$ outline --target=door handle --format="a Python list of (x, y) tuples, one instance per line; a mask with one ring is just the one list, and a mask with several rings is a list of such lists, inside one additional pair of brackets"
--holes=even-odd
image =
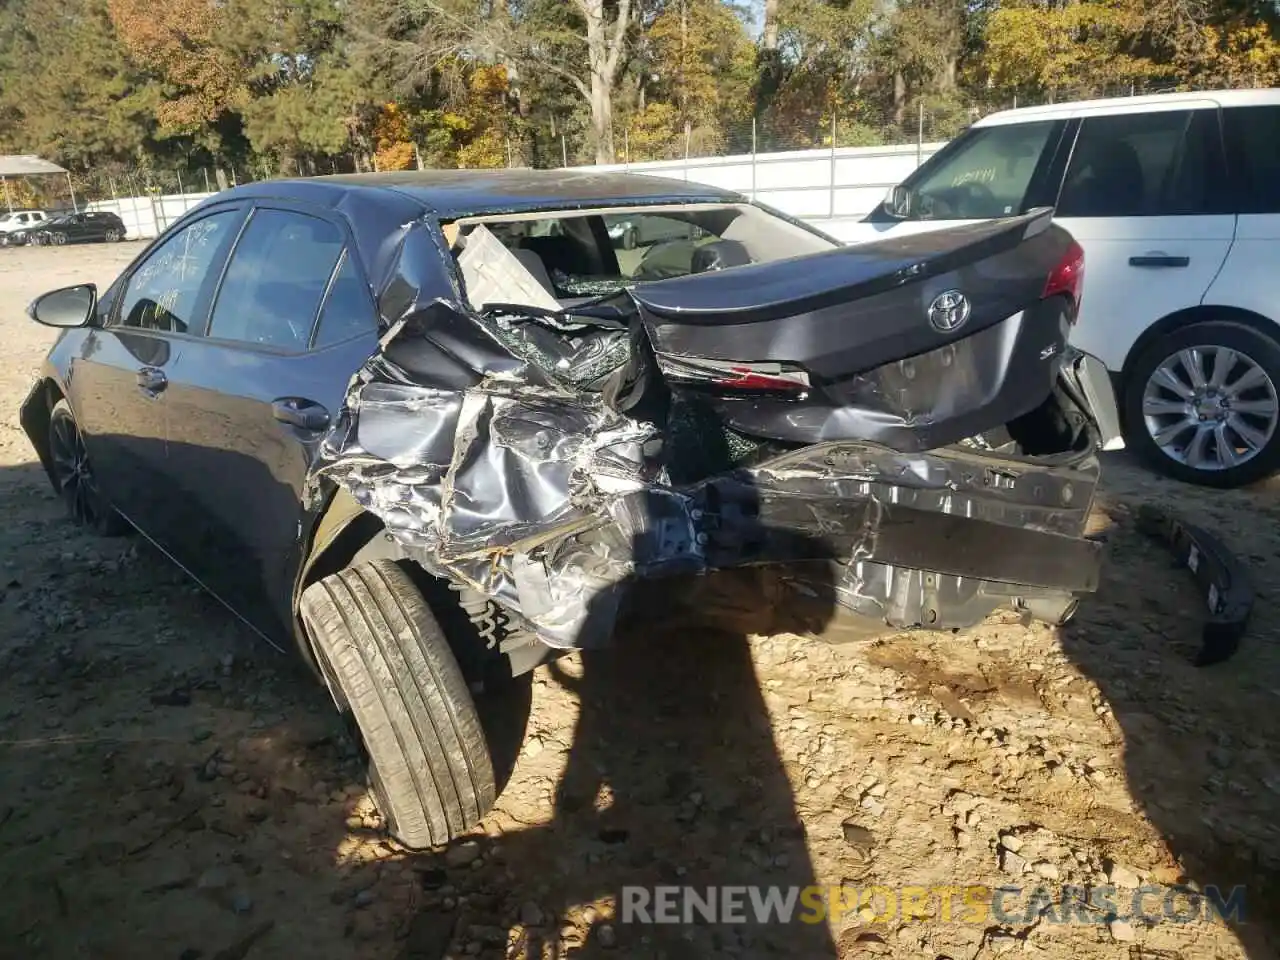
[(318, 431), (328, 428), (330, 421), (329, 412), (321, 405), (305, 398), (287, 397), (275, 400), (272, 404), (273, 418), (279, 422), (307, 431)]
[(162, 370), (154, 367), (141, 367), (136, 374), (136, 383), (141, 390), (154, 395), (164, 390), (167, 385), (167, 378)]
[(1146, 255), (1130, 257), (1128, 261), (1130, 266), (1142, 268), (1183, 268), (1189, 266), (1190, 258), (1186, 256), (1172, 256), (1154, 253)]

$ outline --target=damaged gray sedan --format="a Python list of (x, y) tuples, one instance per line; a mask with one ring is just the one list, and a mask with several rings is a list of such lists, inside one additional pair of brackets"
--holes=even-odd
[[(1102, 366), (1066, 345), (1081, 293), (1083, 253), (1046, 211), (853, 248), (727, 191), (653, 178), (553, 172), (448, 171), (264, 182), (218, 194), (169, 228), (101, 296), (91, 284), (50, 292), (31, 304), (33, 318), (64, 330), (22, 410), (22, 424), (75, 519), (105, 534), (136, 528), (268, 640), (298, 647), (362, 734), (375, 796), (395, 835), (412, 847), (442, 843), (471, 827), (495, 801), (495, 775), (469, 688), (475, 662), (519, 674), (561, 651), (607, 643), (636, 583), (744, 568), (770, 569), (795, 595), (818, 600), (868, 628), (965, 628), (1002, 606), (1058, 624), (1098, 585), (1101, 545), (1083, 536), (1098, 477), (1097, 450), (1119, 445), (1114, 401)], [(608, 226), (621, 218), (637, 226), (635, 244), (617, 244)]]

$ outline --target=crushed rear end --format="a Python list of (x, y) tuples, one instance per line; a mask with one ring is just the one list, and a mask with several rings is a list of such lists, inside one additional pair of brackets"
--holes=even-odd
[(343, 412), (324, 444), (315, 481), (340, 483), (381, 520), (406, 553), (429, 571), (495, 600), (512, 619), (552, 647), (590, 646), (607, 640), (628, 587), (636, 581), (752, 566), (785, 570), (788, 582), (880, 626), (965, 627), (1005, 605), (1059, 623), (1098, 585), (1102, 546), (1083, 535), (1099, 476), (1096, 452), (1119, 444), (1111, 385), (1100, 363), (1066, 346), (1079, 298), (1083, 257), (1071, 238), (1043, 213), (640, 285), (552, 312), (514, 304), (473, 311), (456, 276), (456, 298), (425, 299), (421, 262), (443, 252), (438, 228), (408, 226), (396, 278), (389, 282), (399, 318), (383, 339), (383, 349), (353, 380)]

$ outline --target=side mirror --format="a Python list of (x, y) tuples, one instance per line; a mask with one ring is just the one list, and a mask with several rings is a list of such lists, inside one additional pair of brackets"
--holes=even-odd
[(910, 191), (905, 186), (898, 184), (891, 189), (884, 203), (886, 211), (896, 218), (906, 218), (910, 215), (911, 199)]
[(57, 328), (83, 327), (89, 325), (94, 316), (97, 303), (97, 290), (95, 284), (82, 284), (48, 292), (35, 299), (28, 308), (28, 316), (44, 325)]

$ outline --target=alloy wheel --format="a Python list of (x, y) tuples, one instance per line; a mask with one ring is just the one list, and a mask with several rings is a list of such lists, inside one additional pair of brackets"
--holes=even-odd
[(76, 523), (90, 527), (96, 526), (101, 519), (102, 501), (92, 472), (82, 436), (75, 423), (69, 416), (55, 416), (50, 423), (49, 448), (55, 483)]
[(1152, 373), (1143, 391), (1142, 410), (1145, 427), (1157, 447), (1170, 459), (1197, 470), (1220, 471), (1237, 467), (1253, 459), (1268, 445), (1280, 420), (1280, 400), (1275, 383), (1259, 363), (1239, 350), (1207, 344), (1182, 348), (1162, 361)]

